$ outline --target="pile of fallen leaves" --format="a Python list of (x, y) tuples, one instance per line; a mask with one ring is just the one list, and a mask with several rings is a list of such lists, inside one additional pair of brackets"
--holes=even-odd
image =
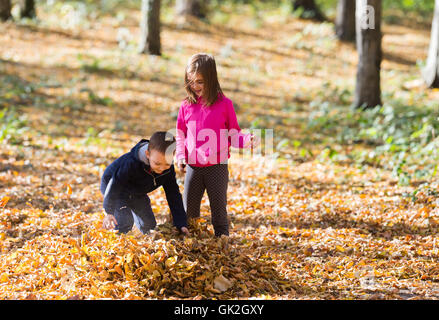
[(64, 235), (68, 230), (54, 224), (50, 230), (38, 229), (38, 226), (43, 228), (49, 224), (47, 218), (37, 218), (38, 224), (35, 219), (16, 210), (6, 210), (1, 222), (7, 229), (11, 221), (20, 222), (27, 219), (31, 220), (29, 227), (40, 231), (32, 234), (22, 247), (15, 250), (12, 254), (0, 256), (0, 299), (84, 299), (121, 298), (126, 299), (161, 298), (193, 298), (197, 299), (216, 298), (225, 299), (239, 297), (243, 298), (267, 294), (278, 294), (291, 288), (291, 284), (279, 276), (273, 265), (258, 261), (242, 252), (226, 238), (215, 238), (203, 217), (193, 222), (191, 228), (193, 232), (188, 238), (178, 235), (170, 223), (161, 224), (159, 229), (146, 236), (134, 231), (126, 235), (121, 235), (101, 229), (101, 215), (89, 226), (87, 231), (75, 236)]

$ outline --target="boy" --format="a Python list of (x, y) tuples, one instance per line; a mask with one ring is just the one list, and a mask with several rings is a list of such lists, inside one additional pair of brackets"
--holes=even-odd
[(102, 177), (100, 190), (104, 196), (103, 206), (107, 214), (103, 221), (103, 228), (108, 229), (115, 229), (122, 233), (126, 233), (132, 229), (134, 223), (143, 234), (147, 234), (156, 227), (156, 222), (147, 193), (163, 186), (175, 227), (184, 234), (188, 234), (186, 213), (183, 206), (182, 197), (177, 184), (174, 166), (172, 160), (175, 149), (175, 138), (168, 132), (155, 132), (149, 140), (143, 139), (128, 152), (117, 159), (106, 168)]

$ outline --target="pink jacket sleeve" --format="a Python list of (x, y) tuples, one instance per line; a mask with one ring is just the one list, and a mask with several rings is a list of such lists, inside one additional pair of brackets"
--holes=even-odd
[(185, 106), (184, 102), (180, 107), (177, 119), (176, 132), (176, 155), (177, 161), (182, 160), (180, 159), (185, 159), (185, 141), (187, 133), (187, 127), (185, 122), (184, 113), (184, 104)]
[(238, 123), (236, 114), (234, 108), (233, 103), (230, 101), (231, 102), (227, 104), (227, 124), (229, 132), (229, 140), (231, 144), (232, 147), (237, 148), (244, 148), (244, 144), (250, 139), (251, 134), (245, 134), (241, 132), (241, 129)]

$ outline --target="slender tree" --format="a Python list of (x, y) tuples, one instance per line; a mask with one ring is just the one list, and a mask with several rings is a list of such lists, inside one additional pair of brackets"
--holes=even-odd
[(308, 18), (319, 21), (324, 21), (327, 19), (324, 15), (320, 10), (316, 4), (314, 0), (293, 0), (292, 5), (293, 5), (293, 9), (294, 11), (300, 8), (304, 9), (303, 10), (303, 14), (302, 12), (301, 18)]
[(161, 55), (160, 25), (160, 0), (142, 0), (142, 8), (141, 12), (142, 16), (141, 23), (141, 37), (139, 47), (139, 52), (142, 53), (156, 55)]
[(176, 0), (176, 5), (175, 7), (177, 15), (182, 16), (192, 16), (198, 18), (205, 18), (207, 14), (207, 4), (208, 6), (207, 0)]
[(21, 17), (34, 18), (36, 15), (35, 5), (35, 1), (33, 0), (21, 0), (19, 1), (20, 9), (20, 15)]
[(382, 5), (381, 0), (357, 0), (356, 5), (356, 26), (357, 48), (359, 56), (356, 81), (356, 87), (354, 103), (354, 107), (363, 107), (370, 108), (381, 104), (380, 72), (382, 57), (382, 46), (381, 17)]
[(355, 41), (356, 27), (356, 21), (355, 17), (356, 7), (356, 0), (338, 0), (337, 10), (335, 27), (336, 29), (336, 34), (339, 40), (346, 41), (350, 42)]
[(435, 8), (432, 26), (430, 43), (428, 56), (426, 66), (422, 71), (423, 77), (427, 85), (432, 88), (439, 88), (439, 0), (435, 0)]
[(0, 19), (1, 21), (5, 21), (11, 18), (12, 18), (11, 11), (11, 1), (9, 0), (0, 0)]

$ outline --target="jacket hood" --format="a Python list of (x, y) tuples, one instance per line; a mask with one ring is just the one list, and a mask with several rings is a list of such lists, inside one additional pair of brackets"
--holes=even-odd
[[(130, 151), (131, 156), (137, 161), (141, 162), (149, 171), (151, 167), (149, 164), (147, 164), (139, 158), (139, 150), (145, 143), (149, 143), (150, 140), (146, 139), (141, 139)], [(151, 171), (151, 173), (154, 173), (155, 175), (159, 175), (159, 176), (169, 172), (170, 171), (172, 166), (171, 167), (167, 169), (163, 172), (160, 174)]]
[(144, 144), (145, 143), (149, 143), (149, 140), (145, 139), (141, 139), (130, 151), (131, 155), (138, 161), (141, 161), (138, 154), (139, 154), (139, 150)]

